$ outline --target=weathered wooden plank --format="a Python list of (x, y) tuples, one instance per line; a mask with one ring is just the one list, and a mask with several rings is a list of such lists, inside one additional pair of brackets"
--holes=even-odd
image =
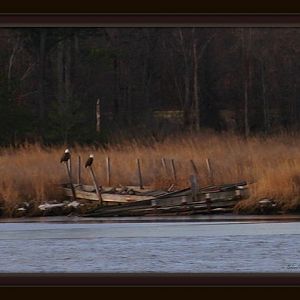
[(164, 196), (170, 193), (168, 193), (168, 192), (160, 190), (151, 190), (147, 192), (136, 192), (136, 191), (134, 192), (138, 195), (150, 196), (157, 197)]
[(211, 210), (208, 210), (207, 207), (203, 207), (203, 209), (196, 209), (190, 206), (171, 206), (169, 207), (154, 208), (152, 207), (138, 207), (134, 209), (126, 210), (102, 210), (95, 213), (91, 213), (84, 216), (93, 217), (109, 217), (120, 216), (118, 217), (125, 216), (133, 216), (156, 215), (182, 215), (201, 214), (229, 212), (232, 211), (232, 206), (228, 207), (221, 207), (223, 208), (218, 207), (214, 208), (212, 206)]
[(113, 194), (103, 193), (101, 194), (103, 201), (126, 202), (140, 201), (152, 199), (155, 197), (149, 196), (131, 195), (125, 195)]
[[(234, 201), (223, 202), (215, 203), (211, 203), (211, 209), (214, 208), (222, 208), (231, 207), (236, 206), (234, 205), (238, 202), (233, 200)], [(205, 204), (201, 204), (197, 205), (193, 205), (193, 207), (195, 210), (199, 209), (199, 210), (203, 209), (207, 209), (207, 205)]]
[[(195, 203), (175, 205), (155, 206), (157, 205), (151, 206), (149, 201), (142, 201), (135, 205), (128, 205), (125, 207), (126, 204), (120, 206), (108, 207), (104, 207), (97, 210), (90, 216), (116, 216), (138, 214), (142, 215), (144, 213), (142, 212), (155, 211), (158, 213), (179, 211), (208, 211), (207, 205), (205, 202), (199, 203)], [(210, 209), (212, 210), (219, 208), (229, 208), (234, 206), (239, 200), (226, 200), (224, 201), (212, 201)], [(151, 200), (151, 204), (155, 200)]]
[[(129, 215), (135, 210), (133, 209), (126, 209), (123, 207), (119, 207), (119, 209), (112, 209), (111, 208), (112, 207), (104, 207), (100, 209), (88, 214), (82, 216), (87, 217), (92, 217), (97, 216), (95, 217), (102, 216), (120, 216), (124, 215), (125, 216)], [(121, 206), (123, 206), (122, 204)], [(145, 207), (144, 208), (145, 210)]]
[[(187, 203), (197, 202), (201, 201), (205, 201), (203, 203), (206, 203), (205, 198), (208, 193), (204, 193), (202, 192), (198, 194), (198, 200), (194, 201), (191, 191), (187, 191), (185, 192), (167, 196), (159, 197), (155, 199), (155, 205), (160, 206), (180, 205), (183, 201)], [(238, 199), (242, 198), (246, 195), (244, 190), (241, 190), (241, 191), (240, 195), (236, 195), (235, 191), (231, 191), (215, 193), (209, 193), (210, 200), (213, 202), (214, 201), (219, 201), (223, 200), (227, 201), (233, 199)]]
[[(138, 193), (145, 194), (153, 192), (159, 192), (156, 190), (154, 190), (148, 186), (141, 189), (137, 186), (133, 186), (117, 187), (102, 186), (101, 188), (101, 192), (108, 192), (112, 191), (119, 192), (125, 189), (134, 191), (134, 192)], [(92, 185), (82, 185), (74, 184), (76, 191), (81, 190), (87, 192), (95, 192), (95, 187)]]
[[(124, 203), (140, 201), (153, 199), (153, 197), (151, 196), (131, 195), (123, 195), (106, 193), (102, 193), (101, 195), (102, 197), (102, 201), (107, 202), (113, 202)], [(79, 190), (77, 190), (76, 193), (77, 198), (95, 201), (99, 201), (99, 199), (96, 193), (92, 193)], [(72, 196), (72, 192), (70, 189), (64, 188), (64, 191), (67, 196)]]
[(238, 196), (238, 197), (242, 197), (244, 198), (248, 196), (249, 195), (249, 191), (247, 190), (239, 190), (239, 195), (237, 195), (236, 190), (232, 190), (230, 191), (212, 192), (206, 193), (208, 192), (201, 192), (201, 199), (207, 194), (209, 194), (211, 200), (218, 199), (229, 199), (234, 198)]
[(170, 192), (166, 194), (159, 197), (160, 199), (172, 197), (179, 196), (177, 197), (182, 196), (191, 195), (191, 190), (190, 188), (187, 188), (179, 190), (172, 192)]
[[(99, 201), (99, 199), (96, 193), (92, 193), (80, 190), (76, 190), (76, 198), (81, 199), (83, 199), (95, 201)], [(72, 197), (72, 193), (71, 189), (67, 188), (63, 188), (65, 195), (69, 197)]]

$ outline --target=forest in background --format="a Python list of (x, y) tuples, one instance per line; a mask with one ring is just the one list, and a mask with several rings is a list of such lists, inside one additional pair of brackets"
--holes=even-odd
[[(208, 129), (221, 132), (226, 131), (244, 136), (260, 134), (269, 135), (283, 131), (299, 132), (300, 122), (300, 64), (298, 60), (300, 49), (300, 28), (162, 28), (148, 27), (136, 28), (0, 28), (0, 145), (15, 145), (26, 142), (39, 142), (45, 144), (100, 143), (125, 134), (135, 137), (150, 136), (157, 139), (175, 133), (195, 132)], [(155, 117), (156, 112), (180, 112), (180, 118), (175, 120)], [(101, 123), (99, 132), (96, 125), (96, 100), (100, 98)]]

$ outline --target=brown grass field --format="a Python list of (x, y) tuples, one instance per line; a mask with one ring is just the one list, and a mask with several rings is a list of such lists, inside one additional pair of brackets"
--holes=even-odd
[[(244, 212), (251, 213), (256, 206), (257, 201), (265, 197), (274, 199), (282, 209), (288, 211), (300, 208), (300, 134), (282, 134), (266, 138), (260, 137), (251, 137), (246, 140), (242, 137), (226, 134), (214, 134), (204, 133), (185, 136), (169, 137), (160, 142), (150, 142), (146, 145), (136, 140), (130, 141), (125, 141), (102, 148), (76, 146), (71, 148), (73, 176), (76, 181), (77, 165), (77, 156), (81, 155), (83, 164), (91, 152), (95, 155), (93, 166), (99, 183), (106, 186), (106, 170), (105, 159), (108, 155), (111, 159), (112, 185), (137, 185), (136, 158), (140, 158), (143, 176), (145, 184), (156, 187), (168, 187), (173, 177), (162, 168), (161, 157), (166, 158), (168, 163), (174, 158), (178, 177), (177, 187), (185, 187), (189, 185), (189, 177), (193, 172), (189, 161), (193, 159), (200, 173), (199, 178), (200, 186), (210, 185), (205, 160), (210, 159), (214, 176), (214, 183), (219, 184), (236, 182), (244, 180), (250, 182), (250, 199), (240, 202), (236, 208), (236, 212)], [(26, 144), (19, 148), (0, 148), (0, 206), (4, 207), (7, 216), (11, 213), (19, 202), (25, 201), (32, 201), (37, 205), (46, 200), (63, 199), (57, 185), (68, 181), (65, 168), (59, 161), (65, 147), (55, 147), (47, 148), (37, 144)], [(88, 171), (83, 168), (82, 173), (83, 183), (92, 184)]]

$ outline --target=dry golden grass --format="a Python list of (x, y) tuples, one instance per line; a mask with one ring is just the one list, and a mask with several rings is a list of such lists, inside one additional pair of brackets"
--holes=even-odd
[[(205, 159), (210, 158), (216, 184), (235, 182), (244, 180), (254, 183), (250, 185), (251, 199), (239, 203), (237, 211), (251, 211), (255, 206), (258, 200), (264, 198), (271, 198), (278, 202), (283, 209), (296, 209), (300, 204), (300, 136), (283, 134), (268, 138), (252, 137), (247, 140), (240, 137), (227, 134), (219, 134), (204, 133), (197, 135), (170, 137), (161, 142), (151, 142), (146, 145), (138, 141), (122, 142), (103, 148), (84, 147), (78, 146), (71, 148), (73, 176), (76, 181), (77, 165), (77, 158), (80, 153), (83, 163), (91, 152), (95, 155), (94, 168), (98, 180), (101, 185), (106, 185), (106, 174), (105, 159), (107, 155), (111, 158), (112, 185), (137, 185), (136, 158), (140, 158), (144, 180), (144, 184), (159, 187), (166, 187), (172, 182), (170, 166), (168, 175), (162, 167), (161, 158), (166, 158), (168, 163), (174, 158), (178, 177), (178, 187), (185, 187), (189, 185), (188, 179), (192, 171), (190, 160), (193, 159), (199, 171), (199, 181), (202, 186), (210, 184)], [(45, 148), (37, 144), (32, 145), (28, 144), (18, 149), (8, 148), (0, 148), (0, 201), (9, 215), (17, 204), (25, 200), (32, 201), (37, 205), (44, 201), (54, 199), (61, 199), (62, 195), (56, 187), (61, 183), (68, 182), (65, 167), (59, 163), (64, 147)], [(83, 168), (82, 173), (83, 183), (92, 184), (88, 171)]]

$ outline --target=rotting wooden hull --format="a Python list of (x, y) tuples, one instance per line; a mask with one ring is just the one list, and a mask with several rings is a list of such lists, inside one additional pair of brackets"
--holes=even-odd
[[(130, 202), (134, 202), (146, 200), (155, 199), (155, 197), (167, 194), (168, 192), (158, 190), (146, 189), (141, 189), (137, 187), (126, 187), (126, 190), (119, 188), (114, 189), (112, 188), (104, 187), (101, 191), (101, 197), (104, 205), (119, 204), (124, 204)], [(95, 189), (91, 186), (75, 186), (76, 199), (79, 199), (91, 201), (100, 201), (96, 193), (95, 194)], [(72, 192), (70, 188), (63, 186), (63, 190), (65, 195), (72, 198)]]
[[(138, 201), (150, 199), (154, 199), (155, 198), (151, 196), (131, 195), (123, 195), (108, 193), (101, 193), (102, 201), (108, 204), (109, 203), (117, 203), (115, 204), (122, 203), (134, 202)], [(83, 191), (75, 190), (76, 192), (76, 198), (81, 199), (83, 199), (93, 201), (99, 201), (97, 194), (95, 193)], [(72, 196), (71, 191), (70, 189), (64, 188), (65, 195), (68, 196)]]
[(206, 203), (200, 204), (194, 203), (188, 204), (167, 206), (163, 206), (159, 207), (151, 205), (151, 203), (143, 203), (143, 205), (139, 205), (127, 207), (123, 207), (123, 204), (119, 207), (104, 207), (97, 210), (91, 213), (84, 215), (86, 217), (107, 217), (136, 216), (171, 215), (189, 215), (200, 214), (217, 213), (221, 213), (232, 212), (234, 205), (239, 201), (237, 200), (225, 202), (223, 203), (212, 203), (209, 210)]
[[(200, 214), (223, 213), (231, 212), (233, 208), (239, 201), (248, 197), (248, 188), (228, 185), (220, 188), (218, 187), (208, 187), (202, 189), (195, 195), (189, 187), (185, 189), (165, 194), (159, 193), (155, 196), (151, 195), (150, 191), (148, 195), (121, 195), (111, 194), (103, 192), (101, 195), (105, 206), (99, 208), (88, 214), (83, 215), (87, 217), (141, 216), (166, 215), (189, 215)], [(109, 205), (111, 204), (119, 204), (117, 205)]]

